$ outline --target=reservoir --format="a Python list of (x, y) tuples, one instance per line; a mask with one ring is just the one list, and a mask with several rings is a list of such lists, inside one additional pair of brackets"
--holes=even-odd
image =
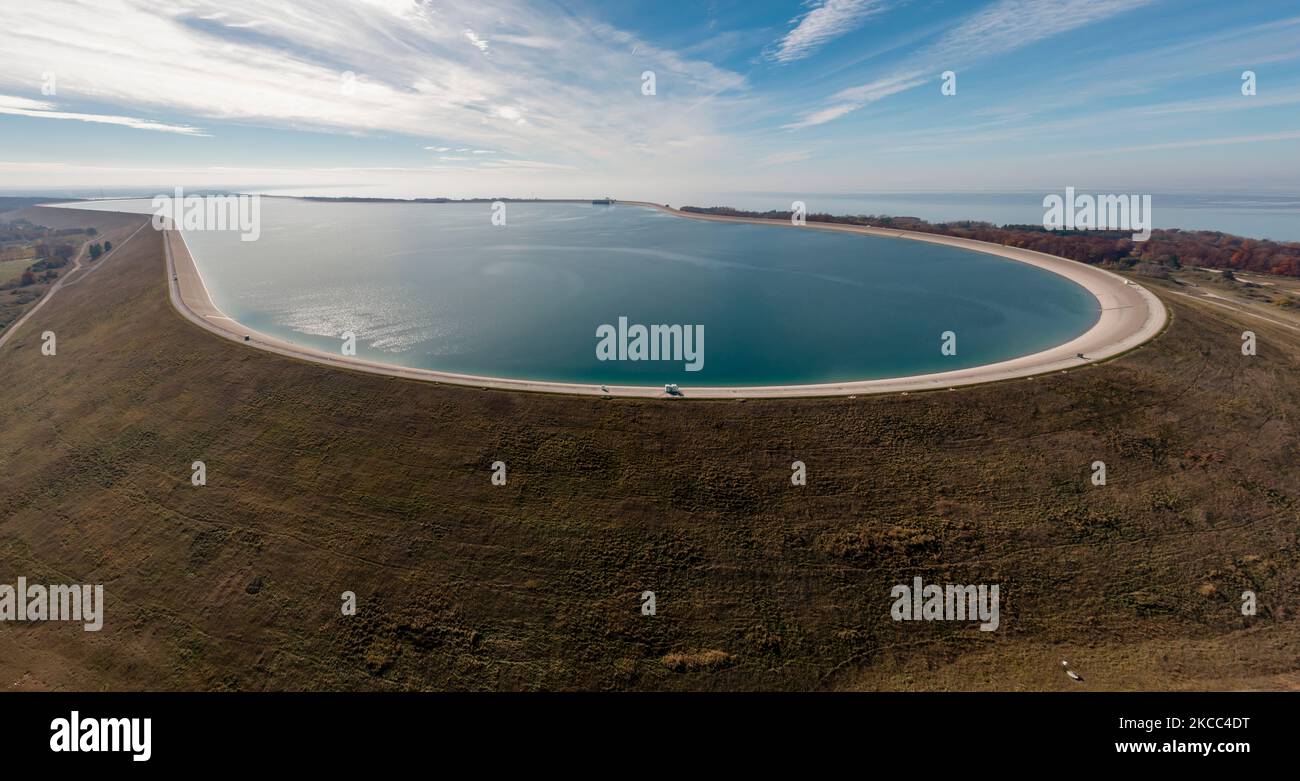
[[(338, 354), (344, 332), (354, 333), (357, 357), (401, 366), (491, 377), (590, 384), (732, 386), (809, 384), (918, 375), (984, 365), (1058, 346), (1089, 330), (1100, 318), (1099, 300), (1082, 287), (1055, 273), (983, 252), (910, 240), (764, 225), (699, 221), (632, 204), (507, 202), (502, 215), (489, 203), (326, 202), (262, 197), (258, 240), (242, 242), (238, 231), (185, 230), (183, 234), (215, 305), (247, 327), (302, 345)], [(602, 359), (598, 334), (621, 323), (698, 328), (702, 357), (693, 371), (684, 360)], [(146, 199), (67, 204), (72, 207), (152, 213), (151, 202)], [(945, 331), (954, 334), (955, 355), (942, 352)]]

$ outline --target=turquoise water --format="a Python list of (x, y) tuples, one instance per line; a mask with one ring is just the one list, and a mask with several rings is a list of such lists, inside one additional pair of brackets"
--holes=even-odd
[[(407, 366), (498, 377), (608, 384), (748, 385), (809, 383), (902, 376), (980, 365), (1038, 351), (1069, 340), (1090, 328), (1099, 317), (1098, 301), (1081, 287), (1052, 273), (982, 253), (918, 242), (766, 226), (702, 222), (630, 205), (600, 206), (563, 203), (507, 203), (505, 227), (493, 225), (491, 204), (327, 203), (263, 197), (260, 239), (243, 243), (235, 232), (188, 231), (184, 234), (216, 304), (234, 319), (271, 335), (337, 353), (344, 330), (357, 334), (357, 356)], [(598, 361), (597, 328), (617, 325), (621, 316), (631, 324), (703, 325), (703, 369), (687, 372), (686, 361)], [(95, 203), (95, 208), (150, 212), (148, 200)], [(956, 333), (957, 355), (941, 354), (941, 333)]]

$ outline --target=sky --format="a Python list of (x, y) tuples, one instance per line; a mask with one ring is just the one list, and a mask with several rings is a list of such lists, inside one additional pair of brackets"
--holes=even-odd
[[(613, 197), (682, 203), (706, 192), (1062, 191), (1066, 185), (1106, 192), (1300, 192), (1300, 6), (1293, 0), (1224, 3), (1220, 0), (688, 0), (562, 0), (442, 2), (415, 0), (0, 0), (0, 191), (226, 188), (246, 191), (404, 197)], [(1256, 94), (1243, 95), (1242, 73), (1254, 71)]]

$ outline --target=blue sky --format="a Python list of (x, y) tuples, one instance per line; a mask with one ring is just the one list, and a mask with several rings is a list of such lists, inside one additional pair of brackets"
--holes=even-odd
[[(586, 196), (603, 193), (678, 202), (703, 194), (748, 191), (806, 192), (1061, 190), (1067, 185), (1111, 191), (1300, 192), (1300, 8), (1295, 2), (1196, 0), (865, 0), (664, 2), (333, 0), (173, 0), (45, 0), (0, 7), (0, 189), (227, 187), (332, 194), (416, 196)], [(1244, 70), (1256, 72), (1257, 95), (1241, 94)], [(941, 94), (942, 72), (956, 73), (956, 95)], [(655, 95), (642, 94), (645, 71), (654, 72)]]

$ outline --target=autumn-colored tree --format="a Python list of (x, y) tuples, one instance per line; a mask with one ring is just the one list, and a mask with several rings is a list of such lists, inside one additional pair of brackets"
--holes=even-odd
[[(1251, 239), (1215, 231), (1154, 230), (1146, 242), (1134, 242), (1129, 233), (1114, 231), (1051, 231), (1035, 225), (1004, 225), (967, 221), (944, 223), (931, 223), (912, 217), (876, 216), (836, 216), (824, 214), (808, 214), (807, 221), (892, 228), (966, 238), (1042, 252), (1088, 263), (1107, 263), (1131, 267), (1139, 263), (1149, 263), (1166, 268), (1197, 267), (1300, 276), (1300, 242), (1281, 243), (1263, 239)], [(747, 212), (726, 207), (683, 207), (682, 211), (789, 221), (791, 212)]]

